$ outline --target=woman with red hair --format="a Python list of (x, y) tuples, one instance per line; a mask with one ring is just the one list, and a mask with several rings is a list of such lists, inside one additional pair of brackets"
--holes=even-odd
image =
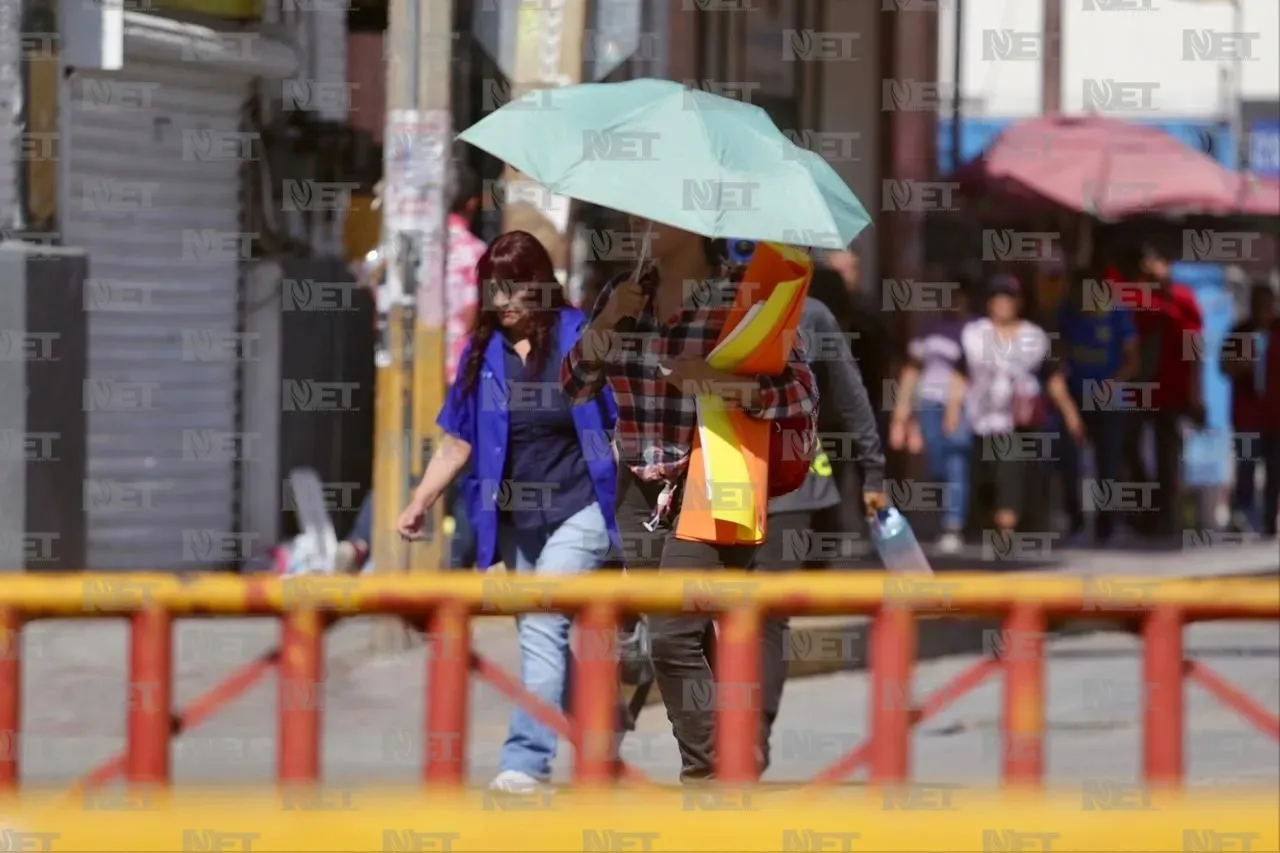
[[(419, 538), (427, 511), (474, 458), (474, 476), (464, 482), (462, 495), (476, 534), (478, 565), (483, 572), (501, 559), (509, 573), (542, 577), (580, 574), (600, 568), (616, 539), (614, 498), (617, 472), (610, 436), (617, 415), (611, 395), (601, 396), (595, 405), (571, 407), (559, 384), (559, 363), (579, 339), (587, 318), (567, 302), (547, 251), (531, 233), (516, 231), (499, 236), (477, 263), (480, 298), (476, 324), (461, 360), (458, 376), (436, 421), (446, 435), (397, 525), (405, 538)], [(565, 708), (571, 619), (560, 613), (529, 613), (518, 618), (524, 687), (547, 704)], [(518, 707), (514, 710), (493, 789), (530, 794), (549, 779), (557, 745), (555, 732)]]

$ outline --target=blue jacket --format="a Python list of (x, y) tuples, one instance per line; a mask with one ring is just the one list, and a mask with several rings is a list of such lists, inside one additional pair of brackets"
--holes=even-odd
[[(480, 405), (480, 401), (501, 401), (506, 399), (503, 344), (500, 334), (496, 333), (489, 340), (476, 386), (468, 395), (463, 393), (458, 382), (453, 384), (436, 422), (447, 433), (470, 444), (472, 448), (472, 475), (460, 490), (460, 499), (465, 502), (476, 537), (478, 565), (483, 571), (498, 561), (497, 550), (499, 515), (495, 493), (481, 494), (481, 484), (501, 482), (505, 468), (510, 422), (506, 406)], [(621, 548), (615, 518), (616, 464), (610, 439), (618, 415), (612, 394), (605, 388), (594, 405), (572, 406), (573, 417), (595, 493), (615, 547)], [(560, 310), (557, 362), (561, 361), (579, 338), (586, 323), (586, 316), (576, 308), (566, 307)], [(466, 365), (471, 346), (470, 342), (459, 363)]]

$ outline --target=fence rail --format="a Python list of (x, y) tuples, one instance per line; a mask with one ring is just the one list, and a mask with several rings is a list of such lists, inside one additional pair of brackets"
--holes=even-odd
[(957, 574), (921, 579), (870, 574), (783, 573), (766, 575), (732, 572), (618, 576), (601, 574), (561, 579), (531, 579), (450, 574), (352, 577), (241, 578), (223, 575), (81, 575), (7, 578), (0, 586), (0, 607), (28, 617), (91, 618), (157, 609), (179, 616), (278, 614), (312, 609), (343, 614), (424, 614), (446, 602), (476, 613), (513, 614), (538, 610), (579, 610), (594, 603), (647, 612), (676, 612), (693, 608), (722, 611), (751, 608), (809, 615), (871, 613), (885, 605), (953, 616), (1000, 613), (1026, 605), (1050, 614), (1134, 614), (1175, 607), (1187, 620), (1220, 618), (1267, 619), (1280, 615), (1280, 581), (1272, 579), (1154, 580), (1149, 577), (1031, 577), (1003, 574)]
[[(448, 576), (264, 579), (199, 576), (75, 576), (10, 579), (0, 586), (0, 732), (20, 734), (21, 632), (24, 622), (39, 617), (130, 618), (130, 694), (146, 693), (149, 701), (129, 703), (126, 755), (91, 774), (90, 788), (121, 772), (132, 785), (165, 786), (171, 782), (170, 738), (214, 706), (235, 698), (274, 663), (279, 670), (278, 778), (285, 783), (316, 783), (320, 778), (324, 671), (324, 629), (341, 614), (398, 614), (421, 625), (432, 648), (427, 658), (423, 767), (427, 785), (453, 787), (464, 785), (470, 674), (474, 671), (556, 730), (575, 748), (574, 781), (592, 786), (643, 777), (616, 757), (618, 696), (616, 625), (625, 612), (716, 612), (720, 626), (715, 664), (717, 688), (704, 697), (717, 720), (717, 779), (728, 785), (752, 784), (759, 776), (756, 747), (761, 708), (742, 697), (759, 695), (762, 621), (771, 613), (870, 614), (870, 735), (865, 744), (817, 774), (818, 786), (840, 781), (867, 764), (874, 784), (899, 786), (909, 781), (911, 729), (998, 672), (1004, 673), (1002, 775), (1007, 786), (1038, 786), (1044, 777), (1046, 635), (1054, 621), (1074, 618), (1122, 620), (1143, 636), (1143, 769), (1147, 784), (1179, 784), (1184, 775), (1184, 677), (1216, 695), (1262, 732), (1280, 741), (1280, 719), (1199, 662), (1183, 660), (1183, 626), (1204, 619), (1280, 620), (1280, 580), (1169, 581), (1122, 577), (1062, 578), (969, 575), (924, 579), (869, 575), (707, 573), (585, 577), (549, 580)], [(469, 621), (477, 614), (511, 614), (538, 610), (575, 612), (578, 629), (572, 719), (528, 694), (516, 679), (473, 651)], [(273, 615), (283, 618), (282, 647), (273, 660), (253, 662), (254, 675), (237, 674), (216, 700), (204, 699), (200, 711), (172, 712), (173, 620), (182, 616)], [(919, 704), (911, 699), (917, 617), (922, 615), (1002, 617), (1001, 654), (977, 663)], [(0, 755), (0, 791), (19, 785), (18, 755)]]

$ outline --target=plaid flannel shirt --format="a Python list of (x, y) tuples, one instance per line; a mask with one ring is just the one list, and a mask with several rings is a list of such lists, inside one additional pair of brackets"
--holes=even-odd
[[(585, 361), (583, 343), (587, 333), (571, 348), (561, 367), (561, 385), (573, 404), (588, 402), (607, 382), (619, 409), (614, 441), (621, 464), (626, 464), (642, 481), (671, 483), (680, 480), (687, 469), (697, 422), (695, 399), (672, 387), (659, 371), (659, 365), (680, 358), (705, 359), (716, 345), (729, 312), (735, 284), (727, 279), (714, 280), (701, 289), (701, 298), (690, 299), (673, 323), (664, 323), (654, 315), (652, 301), (655, 278), (644, 281), (650, 297), (631, 332), (614, 334), (613, 345), (603, 365), (592, 365)], [(816, 413), (817, 393), (813, 376), (797, 340), (784, 372), (775, 376), (762, 375), (753, 378), (760, 388), (756, 407), (746, 411), (750, 416), (772, 420)], [(610, 282), (602, 291), (589, 317), (594, 321), (624, 277)]]

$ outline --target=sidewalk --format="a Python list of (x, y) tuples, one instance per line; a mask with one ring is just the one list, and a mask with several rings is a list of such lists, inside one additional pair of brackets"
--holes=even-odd
[[(1085, 576), (1106, 575), (1135, 577), (1208, 579), (1280, 573), (1280, 544), (1275, 541), (1188, 552), (1127, 551), (1118, 553), (1084, 549), (1060, 551), (1061, 563), (1028, 572), (1009, 572), (1010, 578), (1046, 572)], [(865, 668), (868, 616), (804, 618), (792, 620), (792, 658), (790, 677), (798, 677)], [(982, 651), (985, 632), (1000, 627), (996, 620), (924, 618), (919, 621), (917, 660), (927, 660)], [(825, 650), (839, 649), (849, 654), (843, 660), (827, 655), (805, 654), (806, 650)], [(1076, 633), (1087, 623), (1077, 623), (1069, 633)], [(968, 563), (967, 568), (981, 570), (984, 566)]]
[[(1040, 562), (1034, 569), (1009, 570), (1005, 564), (953, 556), (935, 559), (935, 566), (943, 578), (948, 571), (985, 570), (1006, 572), (1010, 578), (1047, 572), (1071, 575), (1112, 575), (1179, 578), (1215, 578), (1280, 572), (1280, 541), (1185, 552), (1126, 551), (1118, 553), (1084, 549), (1058, 551), (1059, 563)], [(808, 677), (843, 671), (860, 670), (866, 667), (869, 617), (852, 615), (843, 617), (799, 617), (791, 619), (789, 678)], [(988, 632), (999, 627), (998, 621), (988, 619), (926, 618), (919, 620), (917, 659), (921, 661), (981, 652)], [(502, 618), (478, 622), (475, 638), (476, 650), (513, 672), (519, 672), (518, 645), (513, 622)], [(1096, 623), (1078, 622), (1062, 632), (1074, 634), (1098, 628)], [(655, 686), (648, 696), (648, 704), (660, 704), (661, 698)]]

